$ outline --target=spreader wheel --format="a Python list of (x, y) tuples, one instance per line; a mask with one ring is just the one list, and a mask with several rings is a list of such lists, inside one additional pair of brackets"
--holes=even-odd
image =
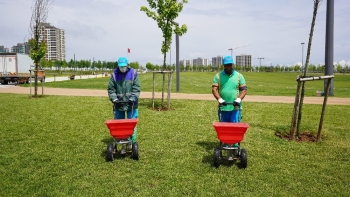
[(106, 158), (107, 161), (113, 161), (114, 160), (113, 151), (114, 153), (114, 148), (112, 143), (111, 143), (107, 145)]
[(245, 149), (241, 149), (240, 158), (241, 167), (244, 168), (248, 167), (247, 166), (247, 151)]
[(138, 145), (138, 143), (137, 142), (133, 142), (132, 145), (132, 156), (134, 160), (139, 160)]
[(214, 151), (214, 165), (217, 169), (220, 165), (220, 158), (221, 160), (220, 153), (220, 149), (219, 148), (215, 148)]

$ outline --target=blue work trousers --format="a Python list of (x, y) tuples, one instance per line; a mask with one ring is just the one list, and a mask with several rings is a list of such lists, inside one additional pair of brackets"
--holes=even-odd
[[(125, 111), (127, 112), (123, 111), (119, 111), (117, 109), (115, 112), (115, 119), (125, 119), (125, 115), (127, 115), (127, 119), (134, 119), (138, 118), (138, 109), (133, 109), (135, 110)], [(133, 135), (132, 136), (132, 142), (136, 142), (137, 134), (137, 126), (135, 126)]]
[(237, 123), (241, 122), (241, 118), (242, 118), (241, 110), (240, 109), (238, 110), (228, 111), (224, 111), (218, 110), (218, 117), (220, 122), (230, 122)]

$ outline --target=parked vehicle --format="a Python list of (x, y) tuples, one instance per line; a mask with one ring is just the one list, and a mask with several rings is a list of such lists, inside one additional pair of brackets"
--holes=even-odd
[[(27, 54), (13, 53), (0, 53), (0, 83), (4, 85), (9, 83), (10, 82), (16, 82), (17, 84), (22, 83), (29, 83), (29, 80), (33, 79), (35, 74), (32, 71), (30, 77), (30, 69), (34, 70), (34, 64), (32, 59)], [(41, 82), (45, 81), (45, 76), (44, 71), (40, 66), (38, 73), (38, 81), (42, 81)]]

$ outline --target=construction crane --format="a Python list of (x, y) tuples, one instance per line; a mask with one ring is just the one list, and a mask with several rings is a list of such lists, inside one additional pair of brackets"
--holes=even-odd
[(243, 46), (234, 48), (231, 48), (227, 49), (231, 51), (231, 58), (232, 56), (232, 52), (233, 50), (246, 47), (251, 46), (252, 45), (245, 45), (247, 46)]

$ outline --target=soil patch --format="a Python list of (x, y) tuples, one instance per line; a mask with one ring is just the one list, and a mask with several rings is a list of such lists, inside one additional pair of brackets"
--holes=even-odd
[(155, 111), (165, 111), (174, 110), (174, 108), (172, 108), (168, 109), (168, 108), (164, 106), (162, 107), (156, 107), (153, 109), (152, 107), (148, 107), (148, 109)]
[[(308, 132), (304, 132), (302, 133), (298, 135), (300, 136), (296, 136), (295, 141), (300, 142), (317, 142), (317, 136), (315, 134)], [(280, 138), (282, 139), (289, 140), (290, 140), (290, 135), (288, 134), (284, 134), (280, 132), (276, 132), (275, 135)]]

